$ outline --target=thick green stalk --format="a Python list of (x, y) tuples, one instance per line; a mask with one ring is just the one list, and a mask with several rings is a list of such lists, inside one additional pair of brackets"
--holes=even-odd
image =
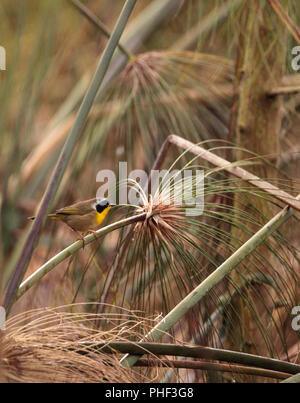
[[(18, 291), (16, 295), (16, 299), (20, 298), (23, 294), (35, 284), (50, 271), (65, 259), (74, 254), (83, 247), (83, 242), (80, 240), (78, 240), (60, 252), (49, 260), (28, 277), (25, 281), (23, 281), (19, 287)], [(138, 221), (142, 220), (146, 217), (146, 213), (144, 213), (139, 215), (130, 217), (116, 222), (106, 226), (98, 230), (96, 234), (87, 235), (84, 239), (84, 244), (86, 245), (103, 236), (115, 230)]]
[[(293, 210), (289, 207), (285, 207), (282, 211), (275, 216), (246, 242), (212, 273), (198, 286), (189, 294), (152, 329), (145, 337), (146, 340), (157, 341), (167, 332), (180, 320), (187, 311), (201, 301), (202, 298), (207, 295), (207, 293), (237, 266), (249, 254), (288, 219), (292, 214)], [(121, 363), (125, 366), (132, 367), (140, 357), (135, 355), (127, 355), (122, 358)]]
[[(69, 0), (73, 5), (75, 7), (93, 24), (109, 39), (111, 35), (109, 31), (106, 27), (104, 23), (93, 13), (79, 0)], [(131, 58), (131, 54), (119, 43), (118, 46), (119, 50), (129, 59)]]
[(10, 280), (3, 304), (6, 311), (8, 313), (19, 286), (23, 278), (28, 265), (45, 217), (58, 188), (73, 151), (86, 122), (88, 115), (100, 86), (102, 82), (120, 38), (124, 30), (128, 20), (133, 10), (136, 0), (127, 0), (117, 22), (106, 47), (101, 57), (96, 71), (89, 88), (83, 100), (79, 110), (74, 124), (65, 143), (52, 176), (45, 192), (35, 220), (26, 240), (18, 261), (14, 272)]

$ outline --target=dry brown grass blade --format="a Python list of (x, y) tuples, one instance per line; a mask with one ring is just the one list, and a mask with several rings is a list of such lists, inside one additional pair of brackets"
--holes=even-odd
[[(136, 371), (131, 371), (122, 367), (116, 354), (107, 354), (98, 349), (93, 349), (93, 345), (101, 342), (105, 344), (120, 338), (125, 341), (131, 338), (141, 337), (142, 331), (148, 329), (154, 322), (153, 318), (145, 319), (140, 319), (137, 313), (114, 307), (114, 313), (99, 316), (91, 313), (81, 311), (89, 306), (89, 304), (77, 304), (63, 307), (39, 309), (21, 313), (8, 319), (5, 331), (0, 333), (0, 382), (73, 382), (100, 382), (109, 383), (113, 382), (122, 383), (150, 382), (150, 378)], [(100, 320), (102, 325), (107, 327), (102, 331), (97, 330), (94, 325), (96, 319)], [(86, 351), (83, 343), (92, 341)]]
[(2, 336), (0, 341), (1, 355), (1, 367), (0, 378), (1, 382), (15, 382), (30, 383), (39, 382), (64, 383), (69, 382), (74, 383), (83, 382), (87, 383), (102, 382), (139, 382), (139, 378), (123, 370), (114, 357), (109, 357), (103, 354), (97, 355), (97, 360), (94, 356), (82, 355), (70, 349), (57, 349), (44, 347), (36, 347), (31, 345), (25, 346), (20, 346), (14, 338)]
[(279, 1), (277, 0), (268, 0), (270, 5), (279, 18), (284, 24), (290, 33), (296, 41), (300, 44), (300, 30), (298, 26), (294, 23), (288, 14), (283, 8)]
[(168, 360), (146, 359), (140, 358), (134, 366), (141, 367), (154, 367), (163, 366), (171, 368), (182, 368), (198, 370), (209, 371), (213, 371), (228, 372), (233, 373), (237, 375), (239, 374), (259, 376), (264, 377), (278, 379), (286, 379), (290, 376), (286, 373), (282, 372), (246, 366), (229, 364), (217, 363), (202, 360), (191, 361), (193, 360)]
[(281, 83), (281, 84), (272, 88), (268, 91), (268, 95), (270, 96), (287, 95), (291, 95), (298, 94), (300, 91), (300, 74), (290, 74), (292, 75), (287, 75), (282, 78)]
[(300, 92), (300, 85), (295, 85), (297, 86), (281, 86), (273, 88), (268, 94), (271, 96), (284, 95), (289, 94), (289, 95)]

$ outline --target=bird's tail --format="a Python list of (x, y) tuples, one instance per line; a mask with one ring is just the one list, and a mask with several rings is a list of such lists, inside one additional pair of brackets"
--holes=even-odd
[[(48, 218), (49, 218), (60, 221), (61, 219), (62, 221), (62, 217), (55, 213), (51, 214), (48, 214)], [(31, 216), (31, 217), (26, 218), (29, 220), (33, 220), (37, 217), (34, 216)]]
[(57, 214), (55, 213), (51, 213), (53, 214), (48, 214), (48, 218), (59, 221), (63, 220), (62, 219), (62, 215)]

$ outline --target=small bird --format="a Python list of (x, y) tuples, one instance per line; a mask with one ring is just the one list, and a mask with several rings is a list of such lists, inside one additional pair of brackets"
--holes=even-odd
[[(48, 215), (49, 218), (57, 221), (61, 221), (65, 223), (83, 239), (83, 236), (79, 233), (94, 233), (93, 229), (100, 225), (102, 223), (112, 206), (107, 199), (103, 199), (99, 201), (95, 198), (75, 203), (69, 206), (64, 207)], [(36, 217), (30, 217), (30, 219), (34, 219)]]

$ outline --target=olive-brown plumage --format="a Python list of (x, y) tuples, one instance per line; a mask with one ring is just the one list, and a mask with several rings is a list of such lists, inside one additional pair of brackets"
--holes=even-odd
[(86, 232), (91, 231), (102, 223), (107, 214), (111, 207), (111, 205), (106, 198), (99, 201), (95, 198), (87, 200), (75, 203), (69, 206), (64, 207), (48, 215), (48, 217), (54, 220), (61, 221), (65, 223), (75, 231), (78, 232)]

